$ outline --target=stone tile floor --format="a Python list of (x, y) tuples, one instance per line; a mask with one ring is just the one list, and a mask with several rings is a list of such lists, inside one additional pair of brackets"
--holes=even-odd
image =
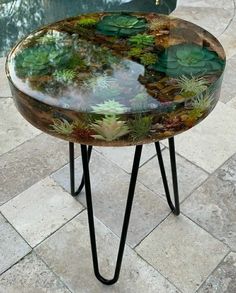
[[(145, 146), (138, 179), (135, 200), (120, 279), (118, 283), (111, 287), (105, 287), (93, 277), (84, 192), (74, 200), (69, 193), (68, 144), (48, 136), (30, 126), (17, 112), (14, 106), (4, 72), (4, 58), (0, 58), (0, 293), (65, 293), (69, 292), (88, 293), (112, 292), (117, 293), (235, 293), (236, 289), (236, 88), (236, 76), (234, 71), (236, 64), (236, 28), (235, 5), (234, 0), (179, 0), (179, 5), (174, 14), (203, 26), (220, 39), (225, 48), (228, 60), (220, 102), (214, 111), (204, 122), (176, 138), (176, 144), (182, 212), (179, 217), (173, 216), (168, 209), (164, 196), (153, 145)], [(133, 152), (134, 148), (114, 149), (95, 148), (91, 164), (99, 258), (103, 275), (112, 276), (120, 232)], [(81, 163), (78, 149), (76, 154), (77, 180), (81, 177)], [(168, 158), (168, 144), (163, 142), (163, 155), (169, 171)]]

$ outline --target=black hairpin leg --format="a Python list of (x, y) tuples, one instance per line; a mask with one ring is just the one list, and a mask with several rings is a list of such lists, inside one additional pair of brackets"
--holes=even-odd
[(175, 149), (174, 138), (172, 137), (173, 138), (169, 138), (169, 150), (171, 166), (172, 178), (173, 190), (175, 205), (173, 203), (171, 199), (170, 193), (164, 165), (160, 146), (159, 142), (156, 142), (155, 145), (159, 163), (161, 173), (167, 201), (172, 211), (175, 215), (179, 215), (180, 214), (179, 195), (178, 190), (177, 171), (176, 166)]
[[(94, 272), (97, 279), (104, 284), (111, 285), (117, 282), (119, 277), (126, 240), (128, 229), (131, 212), (135, 189), (142, 149), (142, 145), (136, 146), (128, 194), (120, 242), (119, 247), (114, 275), (112, 279), (105, 279), (100, 273), (99, 269), (97, 252), (95, 230), (94, 224), (93, 209), (91, 189), (89, 167), (89, 162), (92, 150), (92, 146), (81, 145), (81, 150), (83, 169), (83, 175), (80, 186), (76, 192), (75, 190), (74, 183), (74, 144), (69, 142), (70, 160), (71, 195), (75, 196), (78, 195), (85, 185), (87, 206), (90, 237)], [(167, 200), (171, 209), (175, 215), (179, 215), (180, 212), (178, 190), (177, 175), (175, 153), (174, 138), (169, 138), (169, 147), (173, 186), (175, 205), (172, 202), (167, 179), (161, 151), (159, 142), (155, 143), (156, 150), (160, 167), (163, 182)]]
[(107, 279), (102, 276), (99, 271), (96, 242), (95, 229), (94, 225), (93, 208), (91, 190), (88, 157), (87, 145), (81, 145), (82, 160), (83, 166), (86, 196), (88, 216), (89, 227), (93, 261), (94, 271), (96, 278), (104, 284), (109, 285), (116, 283), (119, 277), (121, 266), (125, 245), (129, 223), (132, 206), (137, 178), (140, 160), (142, 149), (142, 145), (136, 146), (131, 177), (128, 194), (125, 213), (124, 218), (123, 225), (119, 247), (114, 275), (112, 279)]
[[(74, 155), (74, 143), (70, 142), (69, 143), (69, 152), (70, 170), (70, 181), (71, 195), (74, 197), (78, 195), (82, 190), (84, 186), (84, 176), (82, 176), (81, 182), (77, 190), (75, 192), (75, 172)], [(90, 160), (92, 150), (92, 146), (88, 146), (88, 163)]]

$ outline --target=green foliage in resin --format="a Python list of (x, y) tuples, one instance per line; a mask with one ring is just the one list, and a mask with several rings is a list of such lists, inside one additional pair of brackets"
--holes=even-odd
[(85, 88), (90, 89), (95, 93), (98, 89), (106, 90), (113, 86), (116, 82), (117, 81), (113, 78), (105, 74), (99, 76), (95, 76), (91, 78), (84, 82), (84, 84)]
[(192, 102), (192, 106), (195, 110), (196, 109), (200, 111), (203, 112), (211, 108), (212, 104), (214, 101), (214, 99), (212, 95), (208, 94), (205, 95), (201, 95), (196, 98), (195, 97), (193, 101)]
[(140, 33), (145, 31), (147, 27), (147, 22), (145, 18), (138, 17), (127, 14), (116, 14), (112, 15), (104, 16), (101, 21), (99, 21), (96, 27), (99, 32), (105, 35), (111, 36), (126, 37)]
[(140, 57), (142, 55), (143, 51), (141, 48), (131, 48), (129, 52), (128, 51), (128, 56), (131, 57)]
[(121, 114), (127, 111), (129, 109), (122, 104), (114, 100), (108, 100), (103, 103), (95, 105), (97, 106), (92, 106), (93, 112), (97, 114), (109, 115), (120, 114)]
[(49, 74), (53, 68), (58, 68), (62, 67), (68, 62), (71, 57), (71, 50), (64, 48), (56, 48), (53, 46), (48, 46), (42, 47), (38, 46), (38, 47), (29, 48), (25, 48), (22, 52), (17, 55), (15, 59), (15, 64), (16, 70), (18, 75), (22, 77), (33, 76), (41, 76)]
[(137, 94), (131, 101), (131, 109), (134, 111), (141, 111), (147, 109), (148, 103), (147, 104), (148, 97), (146, 93), (139, 93), (141, 94)]
[(181, 75), (189, 76), (193, 76), (207, 74), (213, 74), (221, 71), (224, 65), (224, 61), (220, 59), (216, 53), (207, 49), (207, 48), (194, 44), (180, 44), (171, 46), (163, 51), (158, 57), (158, 62), (152, 67), (157, 71), (166, 73), (168, 75), (174, 77), (183, 76)]
[(151, 53), (146, 53), (144, 54), (140, 57), (140, 59), (142, 64), (145, 65), (151, 65), (156, 63), (157, 61), (157, 56), (155, 54)]
[(68, 136), (69, 135), (73, 132), (74, 126), (74, 124), (69, 123), (67, 120), (63, 119), (53, 119), (53, 123), (54, 124), (50, 125), (55, 132), (59, 134)]
[(95, 123), (91, 124), (91, 128), (97, 133), (96, 135), (92, 135), (93, 138), (108, 141), (112, 141), (124, 136), (129, 133), (129, 127), (128, 127), (126, 122), (124, 121), (119, 121), (119, 119), (114, 115), (107, 115), (101, 120), (96, 120)]
[(129, 123), (130, 131), (131, 131), (131, 135), (134, 140), (137, 140), (142, 139), (149, 135), (152, 124), (153, 117), (151, 116), (147, 116), (137, 115), (133, 121), (132, 119)]
[(77, 25), (79, 26), (86, 27), (90, 28), (96, 25), (98, 21), (97, 19), (90, 17), (86, 17), (88, 18), (80, 18), (82, 19), (78, 20)]
[(183, 77), (180, 77), (176, 80), (177, 82), (178, 87), (181, 89), (181, 93), (185, 96), (191, 96), (200, 94), (207, 89), (208, 85), (208, 81), (201, 77), (196, 77), (190, 76), (192, 77), (181, 76)]
[(145, 34), (138, 34), (129, 38), (129, 43), (137, 48), (143, 48), (151, 46), (153, 46), (153, 45), (155, 41), (155, 37), (151, 35)]
[(75, 78), (76, 74), (73, 70), (65, 69), (63, 70), (59, 70), (55, 71), (53, 75), (55, 80), (58, 82), (68, 84), (72, 83), (73, 79)]

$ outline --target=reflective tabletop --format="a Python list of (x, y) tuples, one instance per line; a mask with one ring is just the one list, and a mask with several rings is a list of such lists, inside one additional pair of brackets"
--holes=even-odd
[(43, 131), (66, 140), (90, 145), (119, 146), (143, 144), (168, 138), (187, 130), (203, 120), (214, 108), (219, 98), (221, 84), (225, 63), (225, 53), (217, 39), (205, 30), (189, 22), (168, 16), (153, 13), (105, 12), (98, 12), (67, 19), (42, 28), (29, 35), (12, 50), (8, 57), (6, 68), (13, 96), (19, 110), (28, 121)]

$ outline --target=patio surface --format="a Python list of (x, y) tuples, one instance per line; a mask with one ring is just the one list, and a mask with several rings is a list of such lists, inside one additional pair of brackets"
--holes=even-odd
[[(68, 143), (49, 136), (32, 127), (18, 113), (14, 106), (4, 72), (5, 57), (0, 59), (0, 293), (39, 293), (43, 292), (56, 293), (104, 293), (108, 292), (121, 293), (236, 293), (236, 73), (236, 28), (235, 5), (234, 0), (180, 0), (178, 8), (173, 14), (191, 21), (204, 27), (220, 39), (225, 48), (228, 60), (220, 102), (210, 116), (198, 126), (176, 137), (177, 160), (181, 206), (181, 214), (178, 218), (171, 214), (164, 197), (157, 159), (152, 145), (145, 145), (138, 180), (134, 205), (121, 273), (119, 282), (111, 287), (102, 286), (93, 275), (84, 192), (74, 200), (69, 193)], [(102, 273), (106, 276), (112, 276), (115, 262), (125, 203), (134, 148), (96, 148), (91, 159), (91, 167), (99, 258)], [(78, 182), (81, 175), (81, 161), (78, 147), (76, 161)], [(169, 171), (167, 142), (162, 141), (163, 155)]]

